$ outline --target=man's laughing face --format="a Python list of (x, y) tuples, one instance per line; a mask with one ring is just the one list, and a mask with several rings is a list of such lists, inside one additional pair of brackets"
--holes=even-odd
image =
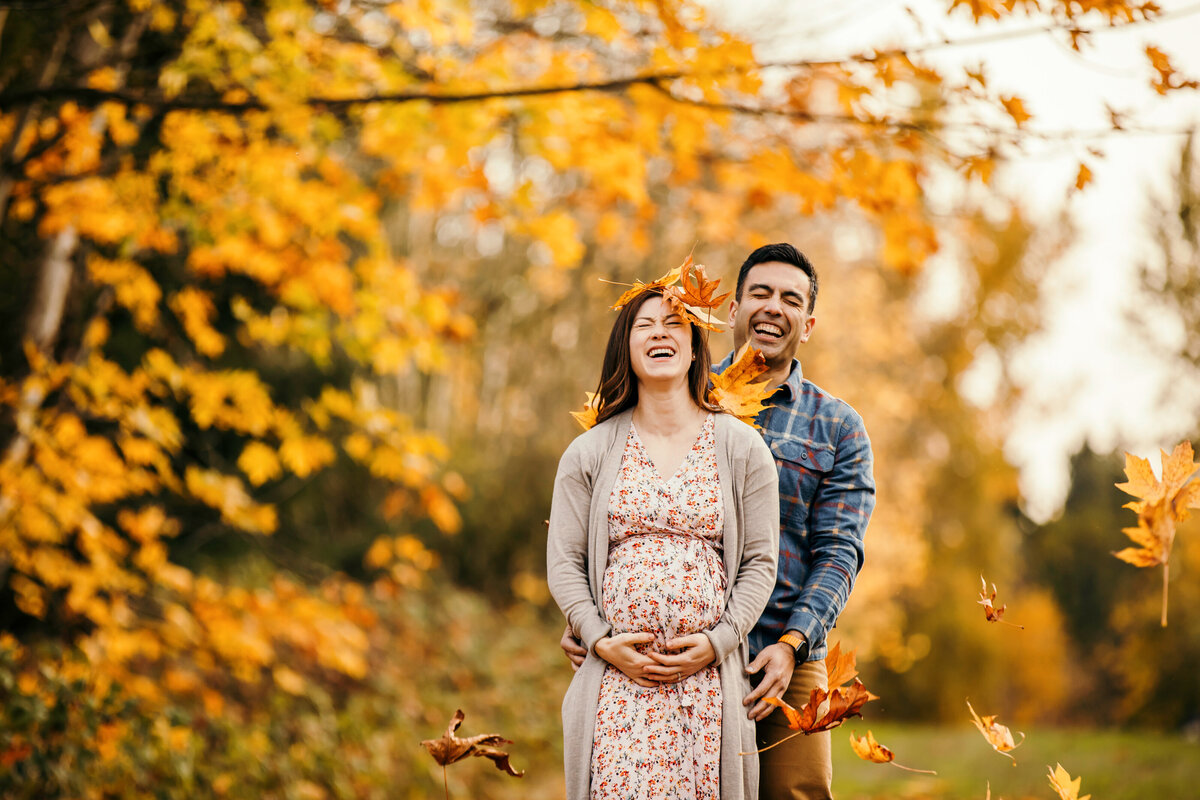
[(815, 324), (815, 318), (808, 313), (810, 283), (807, 275), (797, 266), (780, 262), (765, 262), (753, 266), (746, 276), (741, 297), (731, 304), (730, 317), (735, 346), (738, 350), (747, 342), (762, 353), (770, 369), (787, 369), (800, 344), (807, 341)]

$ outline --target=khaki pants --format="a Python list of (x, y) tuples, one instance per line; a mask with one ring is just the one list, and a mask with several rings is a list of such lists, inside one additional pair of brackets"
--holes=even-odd
[[(828, 800), (832, 798), (831, 787), (832, 777), (831, 738), (829, 731), (817, 734), (799, 735), (780, 745), (760, 754), (760, 800)], [(808, 702), (812, 687), (826, 688), (827, 675), (823, 659), (798, 665), (783, 699), (790, 705), (798, 709)], [(756, 735), (759, 749), (774, 743), (796, 732), (787, 727), (787, 720), (782, 710), (776, 709), (769, 717), (757, 723)]]

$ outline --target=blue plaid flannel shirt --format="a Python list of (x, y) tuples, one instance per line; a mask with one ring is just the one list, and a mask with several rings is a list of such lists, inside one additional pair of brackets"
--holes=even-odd
[[(802, 631), (810, 643), (809, 661), (826, 657), (826, 638), (844, 607), (864, 560), (864, 535), (875, 501), (872, 450), (862, 419), (852, 407), (803, 378), (800, 362), (795, 359), (788, 380), (778, 388), (756, 420), (779, 468), (780, 540), (777, 581), (763, 615), (748, 637), (752, 656), (790, 630)], [(732, 362), (732, 353), (713, 369), (720, 372)]]

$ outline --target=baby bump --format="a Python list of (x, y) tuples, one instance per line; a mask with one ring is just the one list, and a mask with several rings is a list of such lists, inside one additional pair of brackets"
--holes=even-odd
[(603, 610), (615, 633), (632, 632), (653, 632), (656, 636), (656, 645), (660, 646), (669, 639), (708, 630), (719, 621), (724, 605), (725, 575), (721, 559), (710, 545), (693, 537), (677, 535), (646, 535), (631, 537), (617, 544), (610, 552), (603, 582)]

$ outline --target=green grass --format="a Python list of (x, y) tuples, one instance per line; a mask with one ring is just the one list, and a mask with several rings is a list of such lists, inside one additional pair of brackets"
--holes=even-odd
[(834, 793), (837, 800), (984, 800), (989, 781), (993, 800), (1058, 799), (1048, 782), (1047, 769), (1060, 762), (1073, 778), (1082, 776), (1081, 796), (1091, 794), (1094, 800), (1200, 800), (1200, 743), (1161, 733), (1058, 729), (1028, 730), (1025, 742), (1012, 752), (1017, 764), (992, 750), (967, 718), (961, 726), (921, 726), (873, 723), (869, 726), (879, 742), (894, 751), (897, 762), (909, 767), (936, 770), (937, 776), (912, 774), (888, 764), (874, 764), (857, 759), (849, 745), (850, 730), (864, 736), (869, 725), (857, 719), (832, 732), (835, 776)]

